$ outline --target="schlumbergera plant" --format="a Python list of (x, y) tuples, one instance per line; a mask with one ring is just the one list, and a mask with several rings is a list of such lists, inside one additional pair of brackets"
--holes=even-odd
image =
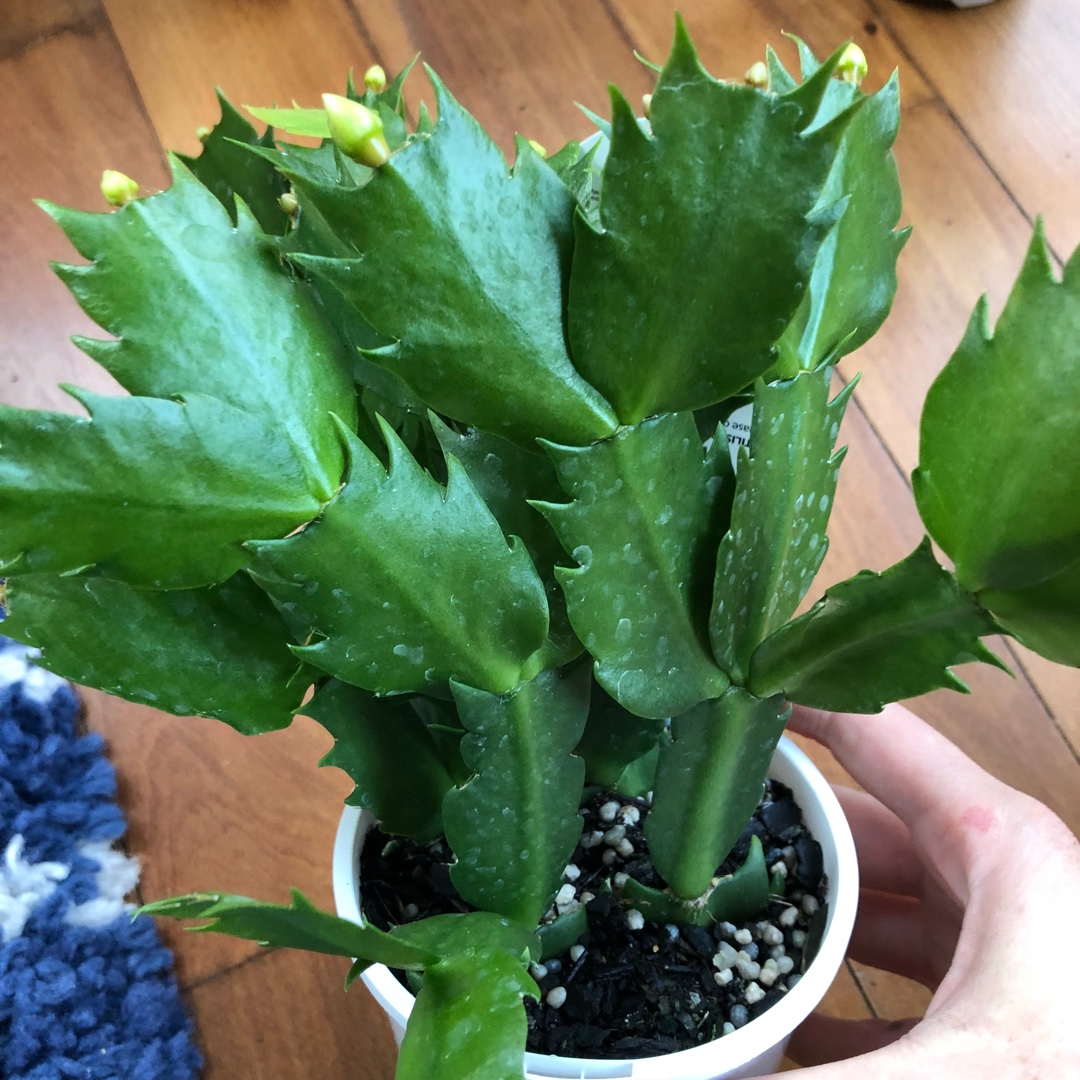
[[(71, 390), (90, 416), (0, 410), (0, 546), (9, 612), (4, 632), (43, 650), (42, 663), (75, 681), (176, 713), (218, 717), (247, 735), (286, 727), (297, 710), (323, 724), (337, 741), (326, 760), (356, 781), (350, 803), (369, 808), (388, 832), (423, 841), (446, 836), (453, 884), (475, 913), (432, 917), (383, 931), (318, 912), (297, 893), (289, 907), (203, 892), (149, 906), (255, 941), (357, 957), (349, 981), (373, 961), (424, 973), (398, 1076), (521, 1076), (529, 960), (582, 932), (586, 910), (544, 921), (580, 833), (585, 786), (654, 793), (644, 832), (663, 890), (628, 879), (622, 899), (659, 920), (701, 924), (757, 911), (784, 882), (770, 877), (758, 845), (734, 876), (715, 876), (755, 808), (791, 702), (858, 712), (958, 682), (950, 665), (995, 658), (979, 639), (1005, 631), (1057, 661), (1080, 664), (1080, 267), (1074, 259), (1056, 281), (1040, 230), (993, 336), (983, 303), (926, 401), (914, 495), (928, 530), (956, 569), (940, 566), (928, 540), (884, 573), (860, 572), (793, 619), (822, 561), (842, 450), (835, 444), (852, 383), (830, 398), (834, 364), (878, 330), (895, 294), (900, 194), (891, 148), (899, 120), (897, 79), (867, 96), (850, 47), (821, 64), (801, 45), (801, 82), (772, 54), (748, 85), (710, 77), (681, 25), (642, 122), (617, 90), (598, 146), (583, 154), (575, 142), (550, 157), (520, 139), (513, 167), (432, 73), (438, 113), (408, 124), (399, 78), (387, 86), (378, 73), (319, 110), (251, 110), (282, 132), (321, 137), (317, 148), (258, 133), (228, 104), (197, 158), (173, 159), (174, 185), (146, 199), (115, 173), (103, 185), (117, 212), (99, 215), (46, 206), (89, 265), (57, 267), (80, 304), (113, 339), (77, 342), (131, 394), (112, 398)], [(751, 403), (750, 445), (731, 455), (724, 421)]]

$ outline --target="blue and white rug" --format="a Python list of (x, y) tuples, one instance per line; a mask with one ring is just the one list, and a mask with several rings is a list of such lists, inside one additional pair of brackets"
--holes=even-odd
[(103, 755), (104, 742), (98, 734), (78, 734), (79, 701), (68, 684), (32, 664), (32, 651), (0, 636), (0, 1079), (22, 1080), (196, 1080), (203, 1065), (172, 974), (172, 959), (149, 918), (131, 919), (132, 906), (123, 899), (138, 884), (139, 864), (115, 847), (126, 826), (117, 804), (115, 772)]

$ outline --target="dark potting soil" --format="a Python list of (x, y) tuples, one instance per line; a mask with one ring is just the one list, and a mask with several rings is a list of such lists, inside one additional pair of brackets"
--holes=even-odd
[[(649, 921), (617, 899), (626, 873), (645, 885), (660, 886), (642, 829), (648, 800), (607, 793), (592, 794), (582, 806), (583, 832), (548, 918), (585, 904), (590, 927), (568, 953), (530, 968), (541, 995), (538, 1003), (526, 999), (530, 1052), (592, 1058), (637, 1058), (670, 1053), (705, 1043), (739, 1028), (768, 1009), (796, 984), (813, 955), (824, 923), (826, 886), (820, 845), (808, 833), (788, 788), (770, 780), (755, 815), (718, 873), (728, 875), (744, 863), (753, 835), (761, 839), (768, 869), (785, 877), (785, 893), (752, 919), (738, 924), (718, 923), (709, 928), (664, 926)], [(360, 860), (364, 915), (381, 929), (432, 915), (475, 910), (458, 895), (449, 877), (450, 850), (442, 839), (424, 846), (374, 830), (367, 837)], [(404, 972), (395, 973), (408, 986)]]

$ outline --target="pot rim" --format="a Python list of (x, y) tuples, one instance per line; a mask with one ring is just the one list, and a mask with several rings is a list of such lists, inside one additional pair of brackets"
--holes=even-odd
[[(775, 752), (768, 774), (792, 788), (812, 836), (822, 844), (829, 887), (827, 924), (820, 947), (808, 971), (788, 993), (763, 1014), (736, 1031), (705, 1044), (665, 1055), (630, 1059), (597, 1059), (560, 1057), (526, 1052), (525, 1071), (538, 1077), (632, 1077), (636, 1080), (668, 1080), (680, 1076), (726, 1075), (784, 1043), (797, 1026), (812, 1012), (829, 988), (844, 959), (854, 923), (859, 893), (858, 869), (853, 836), (832, 787), (802, 749), (784, 735)], [(364, 838), (375, 820), (367, 810), (346, 806), (339, 825), (333, 854), (333, 883), (336, 911), (342, 917), (361, 924), (357, 859)], [(384, 965), (372, 965), (362, 976), (369, 989), (392, 1019), (404, 1026), (415, 999)]]

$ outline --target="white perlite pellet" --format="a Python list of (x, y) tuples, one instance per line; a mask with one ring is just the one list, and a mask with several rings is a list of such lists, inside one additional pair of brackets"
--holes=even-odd
[(634, 849), (633, 845), (629, 839), (623, 837), (615, 846), (616, 852), (622, 857), (627, 858), (634, 854)]
[(626, 837), (626, 826), (620, 824), (612, 827), (605, 832), (603, 838), (605, 843), (612, 847), (616, 846)]
[(734, 976), (730, 968), (715, 972), (713, 976), (714, 980), (718, 986), (726, 986), (733, 980)]
[(733, 1024), (729, 1020), (723, 1024), (722, 1033), (723, 1035), (727, 1035), (731, 1034), (736, 1030)]
[(723, 921), (717, 924), (717, 928), (722, 935), (729, 938), (733, 938), (737, 930), (734, 924), (726, 921)]
[(717, 968), (721, 970), (732, 967), (735, 963), (739, 954), (731, 945), (725, 942), (721, 942), (718, 946), (717, 951), (713, 958), (713, 965)]
[(819, 908), (819, 904), (816, 898), (810, 894), (806, 894), (802, 900), (802, 910), (808, 915), (813, 915)]
[(744, 952), (739, 951), (734, 966), (741, 976), (747, 980), (757, 979), (761, 971), (760, 965), (755, 961), (751, 960), (749, 956)]
[(797, 921), (799, 912), (796, 907), (791, 906), (785, 908), (781, 913), (777, 920), (780, 926), (789, 928), (795, 925)]
[(780, 975), (786, 975), (791, 973), (794, 969), (794, 960), (789, 956), (785, 955), (777, 958), (777, 968)]
[(615, 872), (611, 880), (613, 888), (620, 891), (625, 885), (629, 878), (629, 875), (625, 872)]
[(604, 864), (610, 866), (618, 859), (618, 853), (612, 848), (608, 848), (603, 852), (602, 861)]
[(602, 821), (609, 822), (614, 821), (620, 809), (620, 805), (617, 801), (611, 800), (602, 805), (599, 810), (599, 816)]
[(534, 963), (529, 966), (529, 974), (538, 982), (547, 976), (548, 970), (546, 966), (540, 963)]
[(576, 887), (569, 883), (562, 886), (557, 893), (555, 899), (555, 905), (560, 911), (565, 909), (576, 902)]
[(765, 997), (766, 993), (758, 983), (751, 981), (747, 986), (744, 991), (743, 997), (747, 1004), (752, 1005), (757, 1003)]
[(564, 868), (563, 876), (567, 881), (572, 882), (577, 881), (581, 873), (580, 868), (574, 864), (569, 864)]
[(408, 919), (414, 919), (418, 917), (419, 913), (419, 907), (414, 903), (410, 903), (404, 906), (404, 916)]
[(645, 924), (645, 919), (641, 912), (636, 909), (628, 909), (626, 916), (627, 927), (631, 930), (637, 931), (643, 929)]
[(549, 991), (545, 998), (546, 1003), (553, 1009), (558, 1009), (565, 1003), (567, 995), (566, 989), (562, 986), (558, 986)]
[(583, 833), (580, 843), (583, 849), (591, 849), (596, 847), (603, 843), (604, 832), (597, 830)]
[(618, 816), (622, 818), (628, 825), (636, 825), (640, 820), (640, 811), (635, 805), (625, 805), (620, 810)]
[(572, 962), (575, 963), (585, 954), (585, 947), (580, 944), (574, 944), (569, 951), (569, 956)]
[(779, 976), (779, 969), (775, 960), (769, 958), (762, 967), (759, 977), (760, 983), (764, 986), (771, 987)]
[(779, 876), (786, 879), (788, 871), (788, 869), (784, 861), (780, 860), (775, 863), (770, 869), (770, 874)]
[(782, 944), (775, 946), (770, 950), (770, 958), (777, 960), (786, 954), (786, 946)]
[(744, 928), (736, 931), (733, 935), (734, 941), (741, 945), (751, 944), (753, 936), (750, 930)]
[(586, 891), (581, 894), (580, 899), (581, 904), (587, 904), (591, 901), (595, 899), (595, 895), (590, 892)]
[(768, 925), (762, 932), (762, 941), (769, 946), (781, 945), (784, 941), (784, 933), (774, 925)]
[(807, 935), (806, 932), (800, 929), (797, 929), (792, 932), (792, 943), (797, 948), (802, 948), (805, 944)]

